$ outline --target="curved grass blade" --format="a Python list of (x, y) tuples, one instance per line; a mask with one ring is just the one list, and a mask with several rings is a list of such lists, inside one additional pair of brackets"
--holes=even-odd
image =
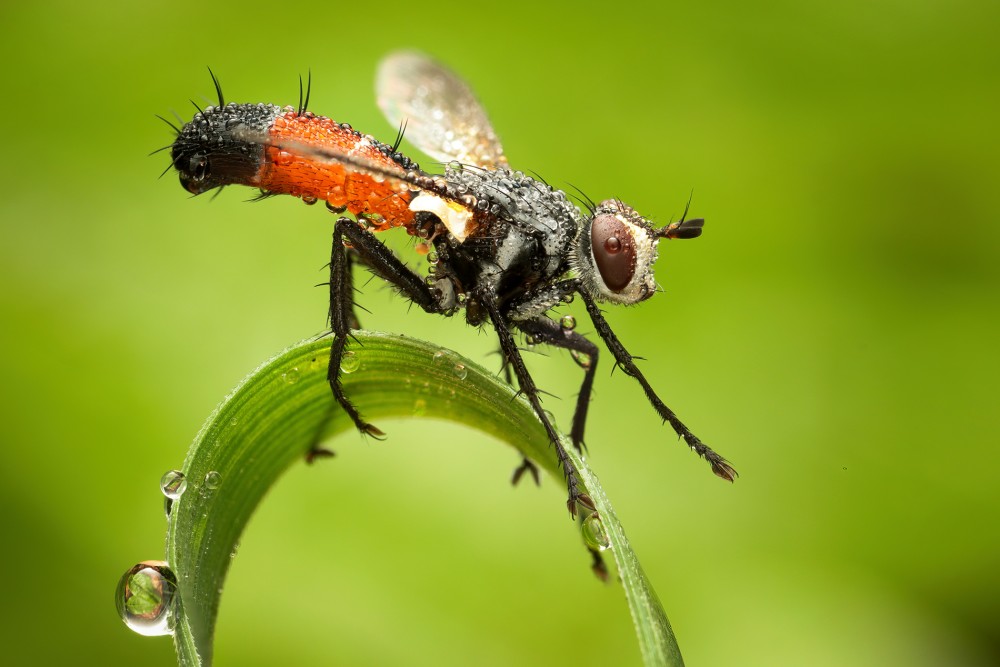
[[(289, 466), (302, 459), (321, 439), (354, 428), (347, 416), (334, 405), (326, 379), (329, 339), (300, 342), (259, 367), (214, 411), (195, 440), (182, 467), (189, 487), (172, 506), (168, 525), (166, 557), (178, 579), (178, 601), (173, 611), (174, 640), (181, 667), (208, 666), (212, 660), (212, 640), (221, 591), (234, 549), (258, 502)], [(562, 476), (543, 428), (524, 399), (516, 396), (514, 390), (482, 367), (430, 344), (405, 337), (359, 331), (344, 365), (343, 386), (365, 415), (372, 419), (419, 415), (463, 423), (514, 446), (561, 482)], [(644, 574), (597, 479), (568, 443), (564, 443), (580, 470), (585, 490), (594, 500), (611, 544), (610, 552), (616, 563), (634, 621), (644, 664), (674, 667), (684, 664), (664, 611)]]

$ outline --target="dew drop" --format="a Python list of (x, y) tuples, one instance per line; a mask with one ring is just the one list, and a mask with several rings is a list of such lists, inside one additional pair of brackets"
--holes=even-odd
[(121, 577), (116, 588), (115, 601), (118, 612), (125, 624), (136, 633), (147, 636), (158, 636), (172, 634), (172, 612), (177, 586), (176, 577), (165, 561), (149, 560), (140, 562), (132, 567)]
[(347, 374), (355, 372), (360, 367), (360, 359), (354, 351), (347, 350), (342, 357), (340, 367), (342, 372)]
[(587, 546), (598, 551), (603, 551), (608, 549), (611, 545), (607, 532), (599, 515), (597, 512), (593, 512), (583, 521), (581, 527), (583, 538)]
[(565, 331), (570, 331), (574, 329), (576, 325), (576, 319), (571, 315), (564, 315), (560, 320), (560, 324), (561, 328)]
[(439, 260), (439, 254), (435, 251), (430, 251), (427, 255), (427, 260), (429, 263), (436, 264)]
[(297, 366), (282, 374), (282, 379), (285, 383), (290, 384), (294, 384), (298, 382), (300, 378), (300, 373)]
[(573, 302), (574, 298), (574, 294), (570, 293), (566, 294), (564, 294), (560, 299), (562, 302), (568, 304)]
[(208, 472), (205, 476), (203, 483), (205, 489), (214, 490), (220, 486), (222, 482), (222, 474), (213, 470)]
[(309, 195), (303, 195), (301, 199), (307, 205), (313, 205), (317, 203), (318, 199), (317, 197)]
[(592, 361), (588, 354), (574, 350), (570, 350), (570, 355), (577, 364), (579, 366), (584, 369), (590, 369)]
[(468, 371), (465, 365), (461, 363), (456, 363), (453, 368), (453, 374), (461, 380), (463, 380), (468, 376)]
[(161, 491), (165, 497), (171, 500), (178, 500), (184, 492), (187, 486), (187, 480), (181, 471), (177, 470), (170, 470), (161, 477), (160, 484)]

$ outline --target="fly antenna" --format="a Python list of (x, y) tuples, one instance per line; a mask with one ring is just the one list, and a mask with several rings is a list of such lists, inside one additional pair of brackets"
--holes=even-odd
[(679, 222), (682, 226), (686, 219), (693, 196), (693, 188), (692, 188), (687, 202), (683, 213)]
[(696, 238), (701, 235), (704, 223), (704, 218), (697, 218), (688, 220), (687, 216), (693, 195), (693, 189), (680, 220), (679, 221), (668, 225), (656, 231), (656, 235), (661, 238), (672, 238), (685, 239)]
[(217, 93), (219, 104), (219, 108), (225, 107), (224, 97), (222, 91), (221, 86), (217, 78), (212, 71), (209, 66), (208, 69)]

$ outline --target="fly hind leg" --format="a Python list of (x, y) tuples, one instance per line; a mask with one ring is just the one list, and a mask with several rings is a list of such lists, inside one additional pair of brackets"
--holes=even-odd
[(360, 432), (378, 438), (385, 436), (379, 428), (364, 420), (357, 409), (344, 392), (341, 380), (341, 367), (351, 330), (357, 327), (357, 319), (354, 313), (354, 294), (351, 272), (352, 257), (356, 254), (358, 260), (378, 276), (389, 282), (402, 294), (428, 312), (442, 312), (441, 308), (431, 291), (420, 276), (407, 267), (395, 254), (370, 232), (350, 218), (340, 217), (335, 224), (330, 264), (330, 296), (329, 319), (334, 339), (332, 344), (327, 377), (337, 403), (344, 409)]

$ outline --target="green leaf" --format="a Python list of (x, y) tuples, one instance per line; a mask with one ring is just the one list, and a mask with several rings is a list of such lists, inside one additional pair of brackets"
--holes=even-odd
[[(213, 632), (224, 579), (240, 536), (261, 498), (290, 465), (303, 460), (314, 444), (330, 436), (354, 428), (347, 415), (334, 404), (326, 378), (330, 340), (320, 339), (300, 342), (259, 367), (215, 410), (195, 440), (182, 467), (189, 484), (183, 495), (172, 504), (168, 526), (166, 557), (178, 579), (178, 599), (173, 612), (174, 640), (182, 667), (206, 666), (211, 663)], [(515, 447), (562, 483), (563, 477), (543, 428), (526, 401), (509, 386), (478, 365), (430, 344), (404, 337), (357, 331), (343, 375), (344, 389), (368, 418), (424, 416), (464, 423)], [(681, 666), (683, 662), (667, 618), (633, 551), (597, 478), (567, 441), (563, 443), (580, 471), (583, 486), (594, 502), (611, 546), (607, 551), (616, 563), (632, 615), (645, 665)]]

